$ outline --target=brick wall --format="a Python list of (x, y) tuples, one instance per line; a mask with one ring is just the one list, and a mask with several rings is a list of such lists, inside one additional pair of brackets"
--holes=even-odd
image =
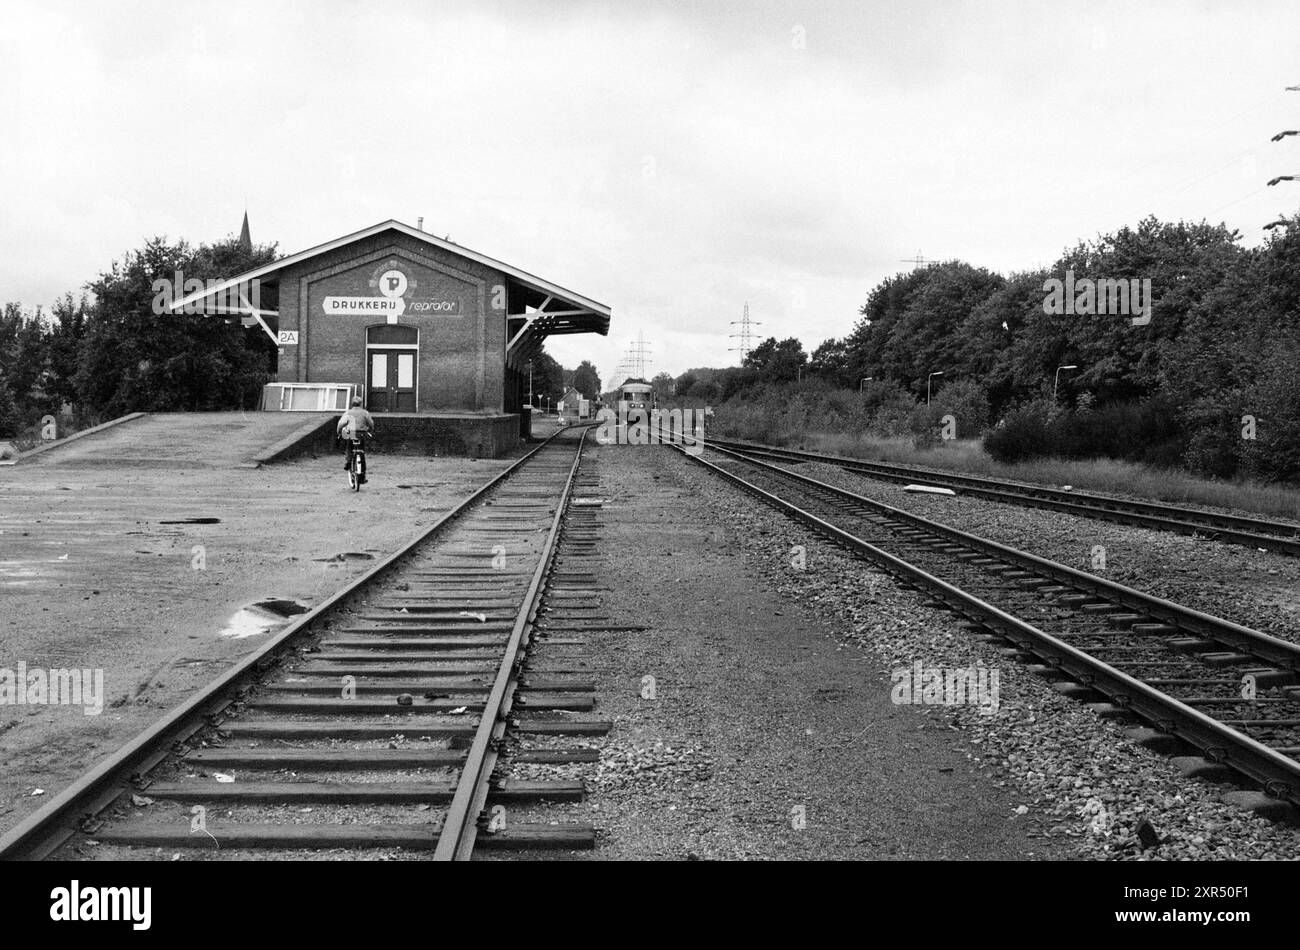
[[(494, 289), (505, 284), (505, 275), (491, 268), (391, 230), (299, 264), (282, 272), (279, 289), (280, 329), (299, 331), (299, 345), (282, 347), (277, 379), (290, 382), (340, 382), (366, 386), (366, 327), (386, 323), (386, 316), (325, 313), (325, 297), (381, 297), (376, 278), (391, 267), (407, 275), (406, 310), (397, 323), (418, 328), (420, 335), (417, 396), (417, 412), (500, 412), (514, 409), (505, 405), (505, 310), (493, 308), (500, 299)], [(457, 314), (415, 312), (417, 302), (428, 300), (457, 300)]]
[(375, 451), (380, 454), (388, 453), (445, 456), (465, 456), (477, 458), (494, 458), (505, 454), (519, 444), (518, 419), (513, 415), (500, 415), (448, 418), (376, 414)]

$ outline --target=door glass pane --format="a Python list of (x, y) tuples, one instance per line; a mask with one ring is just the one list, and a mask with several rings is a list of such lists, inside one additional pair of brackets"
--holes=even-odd
[(386, 388), (388, 372), (387, 365), (387, 354), (381, 353), (371, 353), (371, 386), (372, 390)]
[(397, 387), (403, 389), (409, 389), (414, 387), (414, 354), (408, 353), (399, 353), (397, 357), (398, 376)]

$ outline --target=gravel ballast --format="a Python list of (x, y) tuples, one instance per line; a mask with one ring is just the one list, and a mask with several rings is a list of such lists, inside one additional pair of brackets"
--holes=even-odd
[(1300, 559), (1226, 543), (961, 495), (949, 496), (908, 493), (901, 486), (864, 477), (825, 463), (778, 466), (967, 532), (1008, 545), (1296, 643), (1300, 643)]
[[(925, 595), (902, 590), (863, 561), (846, 556), (791, 521), (725, 485), (704, 470), (693, 466), (683, 478), (708, 504), (705, 508), (732, 526), (731, 537), (773, 589), (839, 626), (841, 642), (870, 651), (861, 673), (886, 674), (921, 661), (927, 667), (959, 667), (982, 663), (999, 671), (1000, 701), (996, 715), (984, 715), (974, 706), (915, 706), (909, 708), (962, 736), (972, 761), (995, 770), (994, 787), (1016, 797), (1015, 811), (1041, 819), (1050, 841), (1068, 843), (1080, 857), (1108, 859), (1290, 859), (1300, 854), (1300, 832), (1263, 819), (1220, 799), (1236, 786), (1217, 786), (1184, 777), (1169, 759), (1130, 742), (1123, 734), (1127, 726), (1101, 719), (1087, 706), (1057, 694), (1047, 682), (1010, 660), (993, 645), (972, 637), (947, 613), (920, 607)], [(1119, 552), (1142, 552), (1144, 541), (1125, 537), (1132, 529), (1092, 522), (1082, 529), (1058, 515), (1018, 508), (986, 514), (1002, 534), (984, 530), (974, 499), (960, 499), (965, 519), (938, 518), (945, 503), (951, 512), (954, 499), (905, 496), (889, 503), (1048, 556), (1082, 550), (1067, 561), (1079, 568), (1093, 543), (1110, 543)], [(1189, 575), (1197, 557), (1176, 551), (1179, 542), (1200, 552), (1210, 544), (1159, 535), (1162, 557), (1175, 558)], [(799, 466), (800, 470), (834, 484), (833, 473), (858, 484), (864, 480), (824, 467)], [(789, 570), (789, 550), (795, 543), (807, 546), (807, 570)], [(1144, 850), (1135, 833), (1146, 820), (1163, 843)], [(1241, 549), (1216, 544), (1210, 556), (1243, 560)], [(1140, 574), (1155, 573), (1161, 563), (1144, 554)], [(1268, 568), (1282, 571), (1277, 555), (1262, 555)], [(1240, 623), (1259, 618), (1243, 611)]]

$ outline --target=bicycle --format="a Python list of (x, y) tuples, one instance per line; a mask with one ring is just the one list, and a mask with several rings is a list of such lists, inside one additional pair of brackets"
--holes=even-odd
[(353, 438), (348, 440), (348, 461), (347, 470), (349, 478), (349, 485), (351, 490), (359, 492), (361, 486), (366, 480), (366, 466), (364, 442), (362, 438)]

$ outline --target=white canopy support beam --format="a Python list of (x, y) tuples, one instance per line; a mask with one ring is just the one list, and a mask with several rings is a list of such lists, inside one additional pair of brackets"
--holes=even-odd
[(245, 295), (241, 287), (239, 291), (239, 298), (241, 303), (246, 309), (247, 314), (252, 316), (263, 329), (271, 340), (273, 344), (279, 345), (279, 340), (277, 335), (269, 326), (263, 318), (263, 314), (278, 317), (278, 312), (261, 310), (254, 308)]

